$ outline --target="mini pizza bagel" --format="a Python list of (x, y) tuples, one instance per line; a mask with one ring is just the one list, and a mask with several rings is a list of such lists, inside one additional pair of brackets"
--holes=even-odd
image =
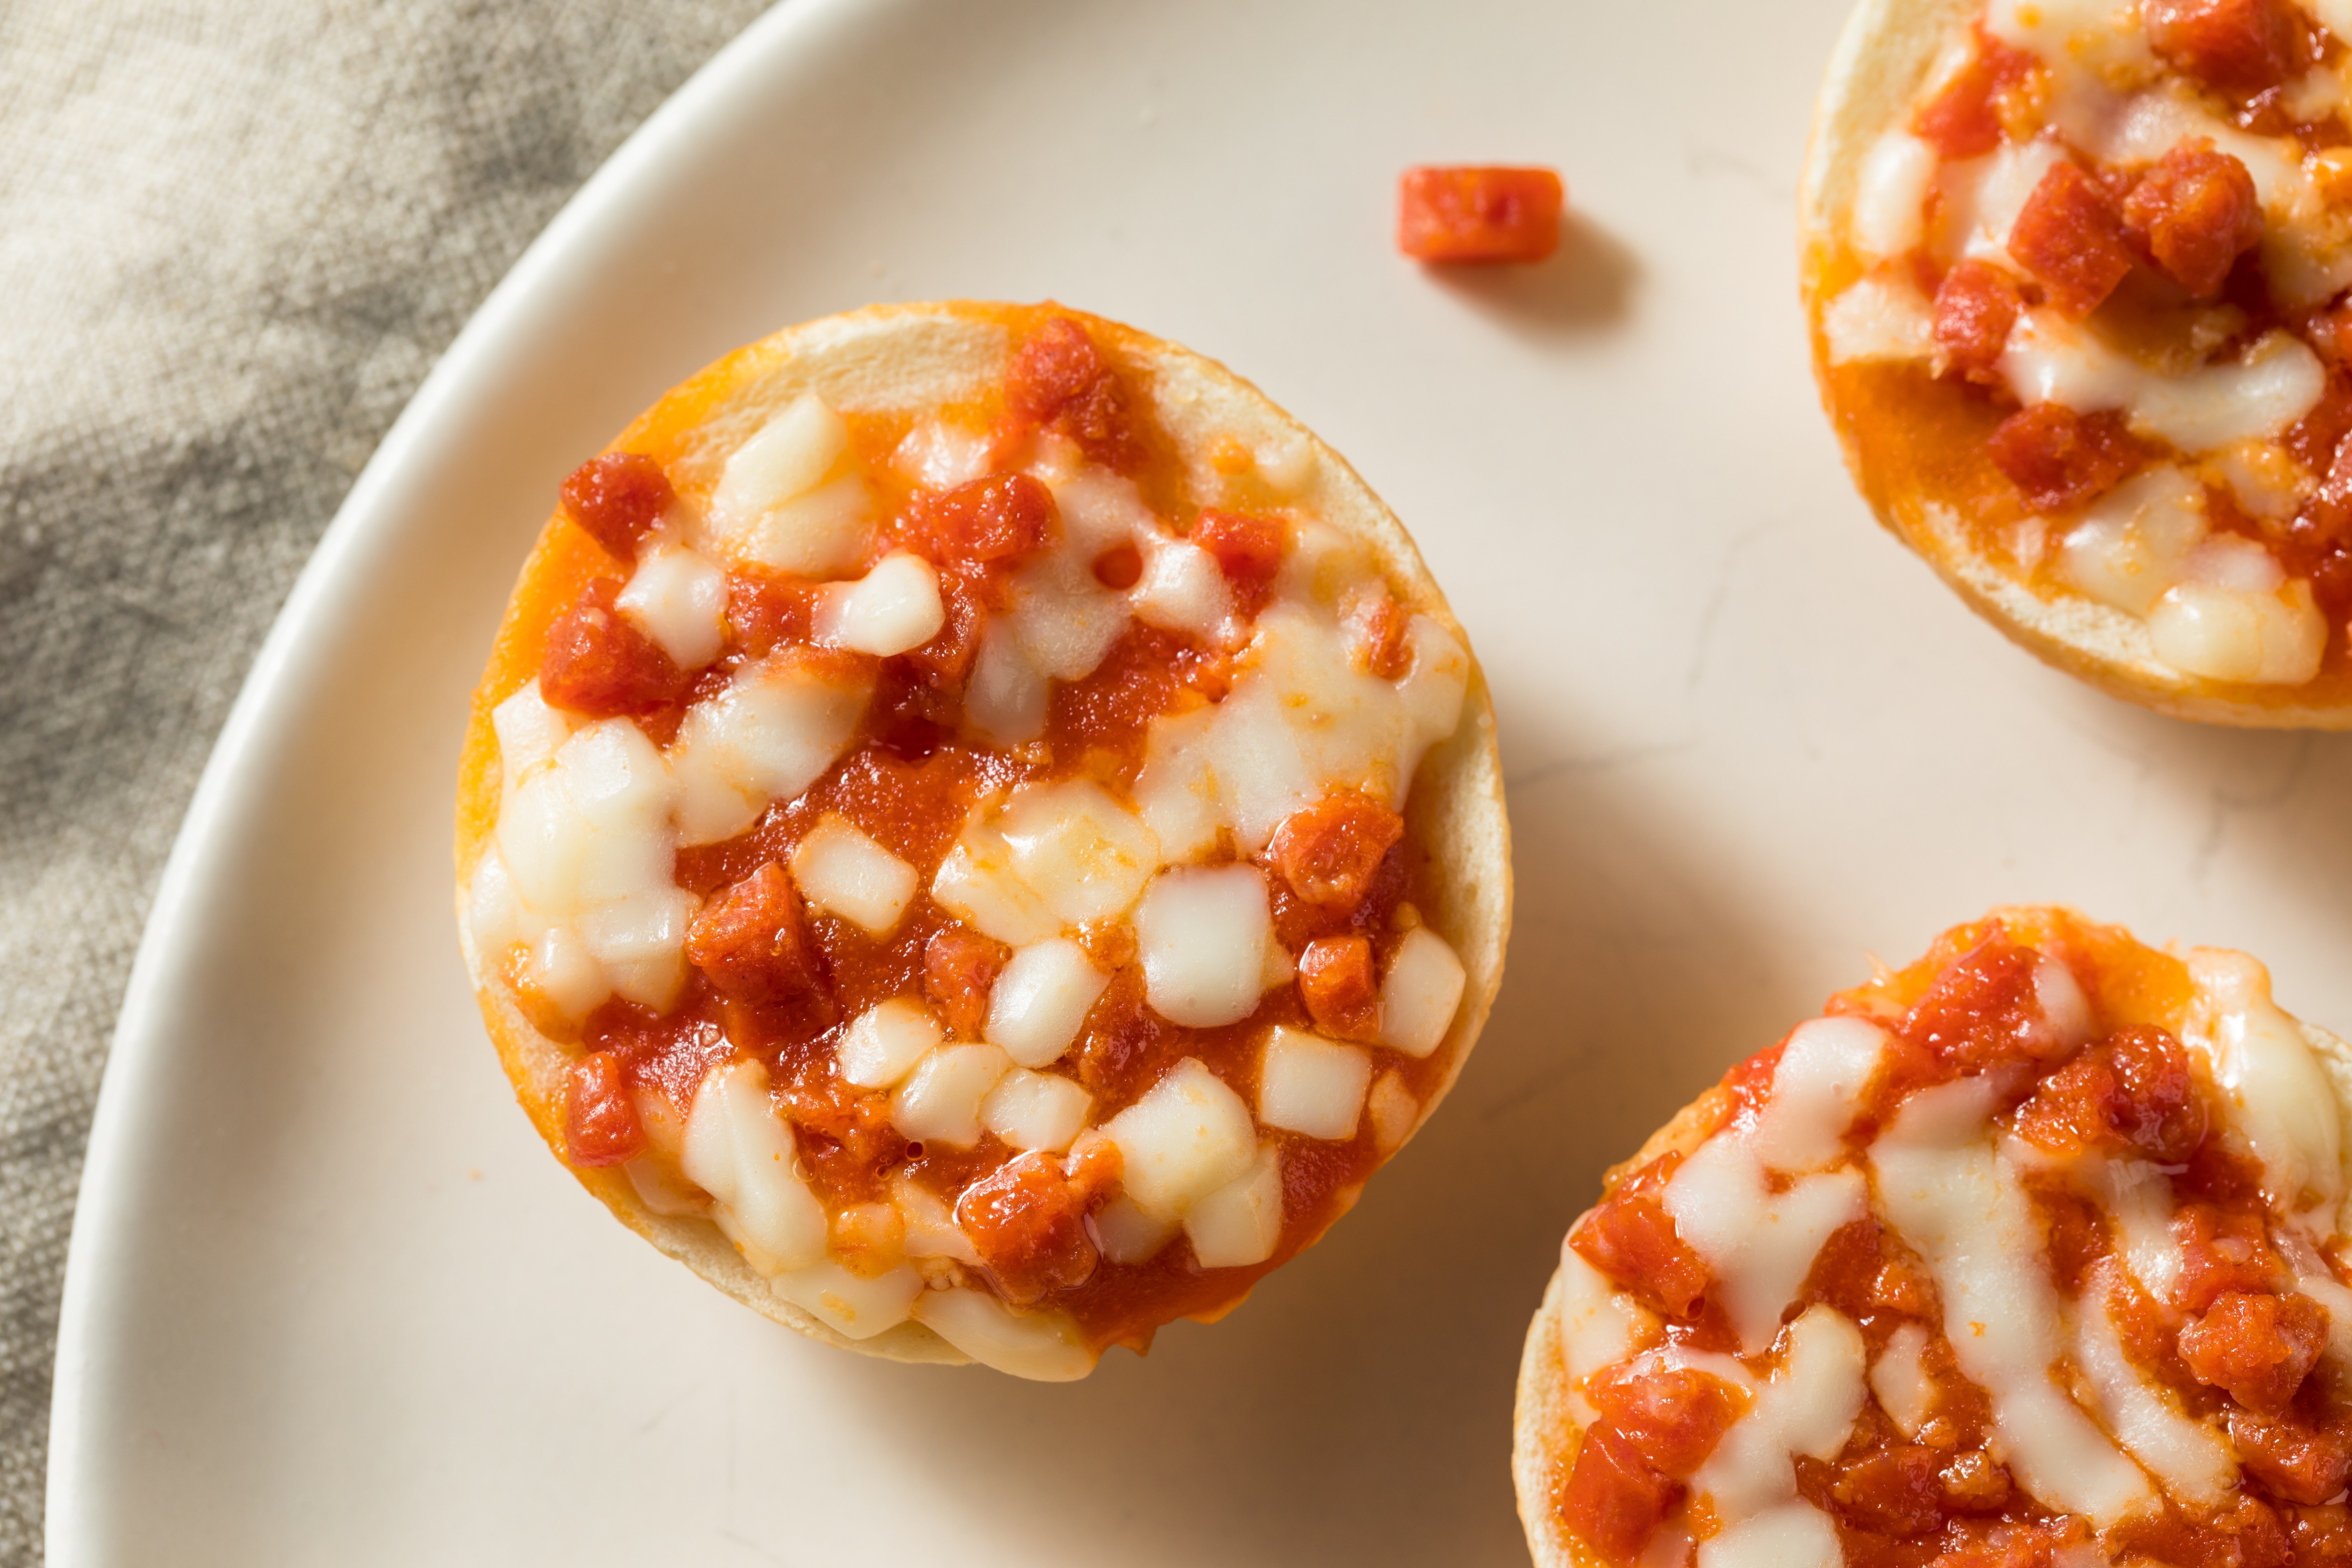
[(2182, 718), (2258, 727), (2352, 726), (2352, 10), (2314, 0), (1863, 0), (1836, 48), (1818, 105), (1800, 201), (1801, 275), (1819, 390), (1857, 486), (1877, 517), (1983, 616), (2034, 654), (2113, 694)]
[(1575, 1221), (1525, 1343), (1515, 1413), (1514, 1473), (1522, 1521), (1540, 1568), (1826, 1568), (1841, 1564), (2336, 1563), (2352, 1548), (2352, 1284), (2347, 1284), (2346, 1105), (2352, 1093), (2352, 1049), (2279, 1009), (2262, 963), (2229, 950), (2157, 951), (2063, 909), (2015, 907), (1945, 933), (1923, 960), (1832, 997), (1823, 1014), (1732, 1069), (1607, 1176), (1600, 1203)]
[(1338, 1218), (1446, 1094), (1498, 986), (1511, 905), (1508, 837), (1490, 701), (1466, 638), (1402, 527), (1345, 462), (1246, 382), (1185, 349), (1061, 308), (960, 302), (871, 308), (785, 330), (725, 358), (670, 392), (572, 477), (522, 571), (473, 705), (456, 814), (458, 926), (484, 1018), (520, 1102), (552, 1151), (629, 1227), (753, 1310), (825, 1342), (905, 1361), (978, 1362), (1028, 1379), (1069, 1380), (1180, 1317), (1213, 1321)]

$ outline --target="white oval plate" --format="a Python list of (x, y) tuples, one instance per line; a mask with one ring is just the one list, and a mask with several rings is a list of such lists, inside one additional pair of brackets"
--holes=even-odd
[[(677, 96), (573, 202), (467, 329), (366, 470), (288, 606), (220, 742), (163, 885), (110, 1062), (72, 1245), (54, 1415), (49, 1540), (55, 1563), (901, 1561), (1039, 1564), (1523, 1562), (1506, 1466), (1516, 1348), (1566, 1223), (1650, 1125), (1842, 984), (2002, 899), (2065, 899), (2150, 935), (2243, 944), (2272, 961), (2285, 1004), (2337, 1028), (2352, 1023), (2345, 741), (2200, 731), (2107, 702), (2009, 649), (1874, 528), (1845, 483), (1811, 391), (1795, 292), (1790, 208), (1810, 100), (1842, 4), (1750, 5), (1021, 3), (799, 0), (763, 20)], [(667, 385), (728, 348), (785, 323), (880, 298), (1058, 296), (1223, 357), (1332, 439), (1415, 528), (1497, 689), (1518, 844), (1519, 921), (1504, 1001), (1454, 1100), (1352, 1217), (1222, 1325), (1173, 1327), (1147, 1361), (1117, 1352), (1082, 1386), (869, 1362), (807, 1342), (732, 1305), (614, 1225), (547, 1154), (513, 1105), (467, 994), (449, 912), (451, 785), (467, 699), (513, 574), (562, 474)], [(1438, 279), (1392, 254), (1392, 180), (1408, 163), (1460, 160), (1557, 163), (1584, 219), (1546, 268)]]

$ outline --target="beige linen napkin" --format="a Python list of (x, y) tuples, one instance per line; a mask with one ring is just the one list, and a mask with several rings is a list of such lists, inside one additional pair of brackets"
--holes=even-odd
[(205, 757), (261, 636), (346, 488), (437, 354), (535, 233), (637, 122), (761, 8), (761, 0), (18, 0), (0, 11), (0, 1564), (38, 1562), (46, 1424), (65, 1243), (104, 1050), (155, 880)]

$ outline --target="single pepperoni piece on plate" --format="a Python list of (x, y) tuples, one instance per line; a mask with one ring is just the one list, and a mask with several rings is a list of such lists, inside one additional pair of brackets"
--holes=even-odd
[(2194, 296), (2203, 299), (2218, 294), (2237, 257), (2258, 241), (2262, 231), (2262, 209), (2251, 174), (2237, 157), (2215, 150), (2210, 140), (2200, 139), (2173, 148), (2145, 174), (2125, 200), (2122, 212), (2129, 232), (2144, 245), (2157, 266)]
[(1987, 449), (1995, 465), (2018, 486), (2029, 506), (2043, 513), (2062, 512), (2086, 505), (2109, 491), (2141, 465), (2146, 450), (2126, 430), (2120, 416), (2111, 411), (2082, 415), (2057, 404), (2042, 404), (2022, 410), (2001, 422), (1989, 440)]
[(563, 481), (559, 495), (565, 513), (613, 553), (625, 559), (633, 558), (637, 543), (672, 503), (676, 494), (660, 463), (647, 455), (625, 452), (602, 455), (583, 464)]
[(1541, 261), (1556, 250), (1565, 188), (1556, 172), (1541, 167), (1426, 166), (1409, 169), (1401, 179), (1398, 247), (1405, 255), (1429, 262), (1507, 263)]
[(2042, 283), (2051, 303), (2064, 314), (2080, 319), (2098, 308), (2132, 270), (2133, 258), (2124, 236), (2123, 219), (2107, 191), (2075, 164), (2059, 162), (2047, 171), (2021, 211), (2007, 240), (2010, 253)]

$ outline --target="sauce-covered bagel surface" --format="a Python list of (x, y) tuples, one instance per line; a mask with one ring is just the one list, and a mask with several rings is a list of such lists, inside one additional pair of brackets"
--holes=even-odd
[(2259, 962), (2221, 949), (2162, 953), (2060, 909), (2011, 909), (1946, 933), (1920, 962), (1832, 998), (1826, 1012), (1736, 1068), (1608, 1177), (1601, 1203), (1575, 1222), (1526, 1342), (1514, 1461), (1522, 1517), (1539, 1563), (1748, 1568), (2352, 1562), (2352, 1522), (2342, 1502), (2352, 1463), (2352, 1287), (2347, 1284), (2345, 1105), (2352, 1068), (2345, 1045), (2282, 1012)]
[(2343, 39), (2352, 11), (2273, 0), (1864, 0), (1839, 46), (1819, 108), (1801, 206), (1803, 280), (1821, 390), (1861, 489), (1875, 511), (1979, 610), (2040, 656), (2121, 696), (2188, 717), (2254, 725), (2352, 725), (2352, 55)]
[(813, 1336), (901, 1359), (973, 1360), (1034, 1379), (1083, 1377), (1110, 1344), (1142, 1348), (1172, 1319), (1218, 1317), (1332, 1222), (1443, 1097), (1472, 1045), (1497, 984), (1509, 907), (1508, 848), (1489, 705), (1467, 643), (1402, 528), (1337, 455), (1223, 367), (1114, 323), (1046, 306), (876, 307), (753, 343), (677, 388), (572, 478), (522, 575), (477, 699), (459, 789), (459, 924), (484, 1013), (520, 1099), (549, 1143), (619, 1217), (734, 1296)]

